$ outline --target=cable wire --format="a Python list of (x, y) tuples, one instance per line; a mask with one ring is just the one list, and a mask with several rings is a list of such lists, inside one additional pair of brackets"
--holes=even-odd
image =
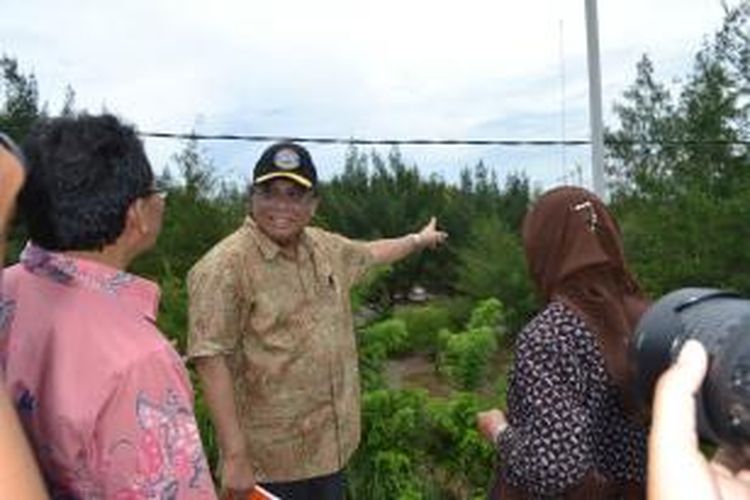
[[(590, 145), (591, 141), (587, 139), (441, 139), (378, 139), (302, 136), (251, 135), (243, 134), (209, 134), (145, 131), (138, 134), (144, 137), (171, 139), (205, 141), (281, 142), (286, 141), (301, 143), (355, 145), (384, 145), (399, 146), (403, 145), (426, 146), (574, 146), (583, 146)], [(720, 141), (617, 141), (605, 139), (605, 143), (611, 145), (626, 145), (699, 146), (726, 146), (739, 145), (750, 146), (750, 140)]]

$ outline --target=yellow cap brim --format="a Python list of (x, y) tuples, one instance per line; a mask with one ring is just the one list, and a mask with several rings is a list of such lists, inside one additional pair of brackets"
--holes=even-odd
[(289, 172), (273, 172), (268, 174), (261, 176), (254, 180), (254, 184), (259, 184), (275, 178), (286, 178), (290, 179), (303, 186), (307, 188), (311, 188), (313, 183), (309, 180), (297, 174)]

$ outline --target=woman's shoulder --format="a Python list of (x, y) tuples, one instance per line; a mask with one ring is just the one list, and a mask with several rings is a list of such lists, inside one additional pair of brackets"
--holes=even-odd
[(530, 321), (519, 334), (517, 341), (517, 345), (541, 343), (550, 346), (558, 346), (562, 348), (568, 345), (570, 349), (577, 350), (582, 342), (586, 344), (590, 343), (593, 339), (586, 325), (575, 313), (571, 308), (559, 301), (552, 301)]
[(522, 330), (521, 335), (540, 335), (553, 334), (563, 330), (567, 331), (571, 328), (585, 328), (585, 324), (580, 320), (570, 308), (563, 303), (558, 301), (554, 301), (546, 305)]

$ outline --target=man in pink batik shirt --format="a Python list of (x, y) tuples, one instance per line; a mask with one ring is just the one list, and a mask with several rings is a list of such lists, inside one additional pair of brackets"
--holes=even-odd
[(134, 130), (111, 116), (82, 116), (41, 121), (32, 131), (24, 147), (30, 169), (19, 202), (31, 239), (19, 262), (4, 273), (0, 314), (0, 371), (30, 441), (52, 498), (184, 499), (216, 497), (201, 444), (192, 408), (192, 392), (186, 371), (177, 353), (154, 325), (160, 292), (156, 284), (124, 272), (130, 262), (154, 244), (161, 227), (164, 199), (154, 185), (153, 172)]

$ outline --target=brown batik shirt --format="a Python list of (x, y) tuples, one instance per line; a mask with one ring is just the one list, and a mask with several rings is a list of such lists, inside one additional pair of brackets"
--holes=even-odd
[(284, 256), (277, 245), (260, 232), (249, 216), (241, 227), (214, 247), (193, 267), (188, 276), (189, 300), (189, 353), (190, 358), (224, 355), (232, 375), (239, 422), (245, 436), (248, 453), (259, 481), (293, 481), (332, 473), (343, 468), (358, 444), (360, 433), (360, 404), (358, 365), (349, 294), (350, 289), (374, 261), (365, 245), (316, 228), (305, 228), (295, 259)]

